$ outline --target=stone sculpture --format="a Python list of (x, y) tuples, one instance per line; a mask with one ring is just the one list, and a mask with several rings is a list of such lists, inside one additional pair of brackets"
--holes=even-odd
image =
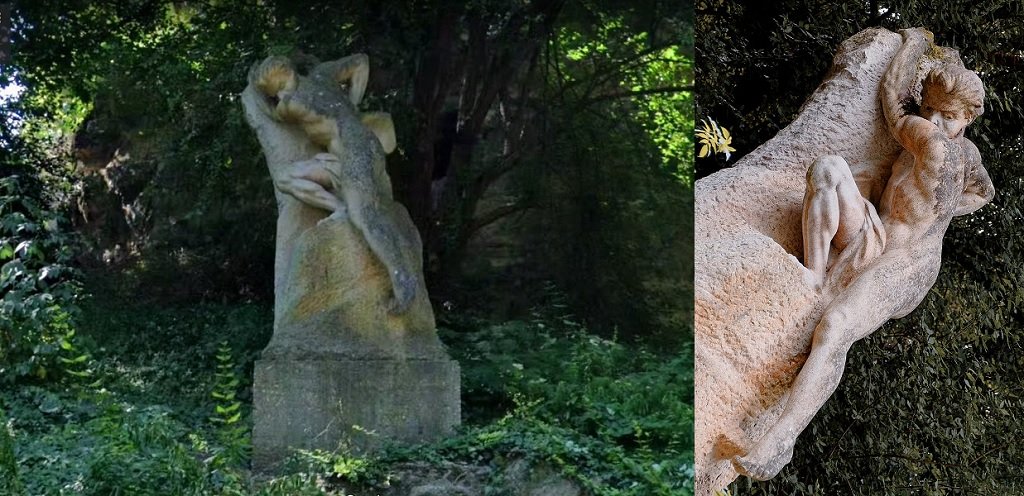
[[(732, 168), (698, 181), (696, 195), (696, 301), (697, 493), (710, 494), (743, 473), (757, 479), (770, 479), (790, 460), (796, 439), (838, 385), (850, 347), (890, 319), (905, 316), (920, 303), (938, 276), (942, 239), (952, 217), (973, 212), (993, 199), (994, 191), (976, 147), (962, 135), (964, 129), (983, 109), (984, 91), (978, 76), (964, 68), (955, 51), (932, 46), (930, 33), (921, 29), (901, 31), (900, 35), (876, 28), (855, 35), (841, 45), (829, 76), (810, 98), (795, 121)], [(907, 111), (921, 94), (919, 116)]]
[(361, 54), (313, 65), (307, 73), (286, 57), (270, 57), (254, 66), (242, 96), (247, 121), (255, 131), (267, 160), (278, 201), (278, 217), (275, 268), (275, 319), (273, 337), (255, 367), (254, 408), (254, 464), (261, 470), (272, 470), (294, 448), (337, 449), (340, 445), (369, 450), (386, 441), (427, 441), (451, 432), (460, 421), (458, 364), (450, 360), (437, 337), (433, 314), (422, 277), (421, 243), (417, 231), (404, 207), (393, 200), (390, 183), (384, 167), (384, 155), (395, 148), (394, 131), (388, 114), (357, 112), (368, 78), (368, 58)]

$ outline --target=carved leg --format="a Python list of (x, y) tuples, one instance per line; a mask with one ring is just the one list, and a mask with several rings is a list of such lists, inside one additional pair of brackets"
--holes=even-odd
[(732, 458), (733, 464), (737, 471), (754, 479), (765, 480), (772, 478), (791, 460), (796, 439), (836, 389), (844, 372), (847, 353), (854, 343), (871, 334), (892, 317), (907, 314), (919, 304), (934, 282), (938, 272), (939, 261), (925, 246), (923, 250), (895, 250), (881, 256), (827, 307), (814, 332), (811, 352), (795, 380), (784, 410), (780, 418), (745, 456)]
[(419, 272), (416, 261), (419, 254), (414, 243), (410, 242), (400, 230), (400, 219), (394, 213), (395, 206), (388, 201), (380, 202), (375, 198), (368, 198), (356, 189), (345, 186), (344, 192), (346, 201), (350, 207), (349, 211), (352, 221), (362, 232), (370, 248), (388, 271), (393, 288), (393, 297), (388, 309), (391, 314), (401, 314), (407, 311), (416, 295), (419, 285)]
[(842, 249), (862, 227), (865, 221), (864, 202), (847, 163), (841, 156), (822, 156), (815, 160), (809, 168), (807, 174), (807, 185), (804, 199), (802, 224), (804, 244), (804, 264), (812, 273), (815, 287), (820, 289), (824, 282), (831, 243)]

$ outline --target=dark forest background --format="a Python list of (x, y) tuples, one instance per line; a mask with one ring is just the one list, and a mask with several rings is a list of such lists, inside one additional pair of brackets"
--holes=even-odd
[(798, 441), (794, 461), (772, 482), (754, 484), (744, 479), (733, 485), (732, 494), (978, 494), (1019, 492), (1024, 485), (1017, 469), (1024, 459), (1015, 434), (1024, 431), (1021, 378), (1024, 373), (1022, 310), (1024, 279), (1021, 219), (1024, 114), (1020, 96), (1024, 75), (1024, 4), (1015, 1), (971, 2), (781, 0), (777, 2), (696, 1), (697, 117), (711, 117), (731, 131), (736, 152), (727, 164), (721, 155), (697, 160), (696, 174), (699, 178), (727, 166), (768, 139), (797, 115), (800, 106), (825, 76), (836, 48), (846, 38), (868, 27), (900, 28), (922, 26), (934, 32), (937, 44), (958, 48), (966, 66), (978, 72), (986, 86), (986, 113), (968, 129), (968, 137), (977, 144), (998, 192), (994, 202), (971, 216), (955, 218), (943, 245), (943, 268), (939, 280), (917, 312), (889, 324), (852, 348), (842, 385)]
[[(1, 2), (11, 56), (0, 65), (0, 391), (0, 492), (53, 494), (70, 489), (92, 494), (318, 494), (343, 487), (376, 487), (404, 463), (468, 463), (488, 470), (487, 494), (510, 491), (506, 475), (517, 459), (568, 480), (589, 494), (688, 494), (692, 489), (692, 345), (693, 8), (673, 1), (512, 0), (339, 2), (122, 0)], [(327, 60), (358, 52), (368, 53), (371, 69), (364, 109), (391, 112), (398, 135), (398, 150), (387, 158), (396, 198), (407, 207), (424, 241), (428, 285), (443, 340), (462, 365), (464, 428), (457, 437), (432, 446), (397, 449), (367, 459), (348, 452), (297, 454), (293, 473), (268, 481), (248, 472), (252, 363), (270, 337), (275, 206), (272, 183), (254, 134), (245, 124), (239, 98), (249, 66), (271, 54)]]

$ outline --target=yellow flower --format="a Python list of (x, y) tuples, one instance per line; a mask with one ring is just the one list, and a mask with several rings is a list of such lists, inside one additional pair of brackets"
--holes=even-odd
[(712, 152), (717, 153), (723, 153), (728, 161), (732, 153), (737, 150), (731, 146), (732, 139), (728, 130), (724, 127), (718, 125), (712, 118), (702, 119), (702, 126), (696, 133), (702, 146), (697, 157), (703, 158), (707, 156)]

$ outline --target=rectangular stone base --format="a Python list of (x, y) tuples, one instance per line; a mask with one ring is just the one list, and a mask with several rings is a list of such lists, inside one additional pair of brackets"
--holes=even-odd
[(454, 361), (416, 361), (382, 360), (355, 361), (319, 360), (259, 360), (255, 362), (253, 449), (253, 469), (259, 472), (274, 472), (295, 449), (309, 449), (371, 451), (388, 441), (407, 443), (428, 442), (450, 434), (461, 422), (459, 365)]

